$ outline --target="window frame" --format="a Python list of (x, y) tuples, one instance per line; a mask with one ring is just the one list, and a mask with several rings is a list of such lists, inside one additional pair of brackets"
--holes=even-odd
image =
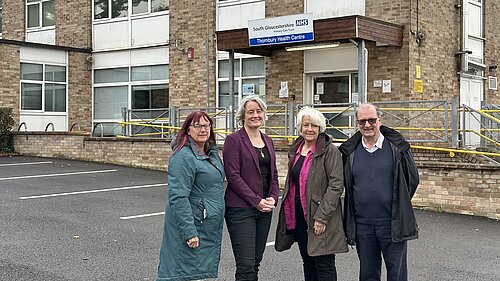
[[(37, 30), (54, 29), (56, 24), (55, 3), (56, 5), (55, 0), (35, 0), (31, 2), (28, 0), (25, 3), (26, 8), (25, 17), (25, 22), (26, 30)], [(44, 26), (44, 16), (43, 3), (47, 3), (48, 2), (52, 2), (54, 7), (54, 21), (53, 25), (48, 25)], [(32, 6), (36, 6), (34, 5), (38, 6), (38, 22), (37, 26), (35, 26), (29, 27), (29, 7)]]
[(0, 39), (2, 38), (3, 26), (3, 0), (0, 0)]
[[(20, 61), (20, 75), (19, 96), (20, 100), (19, 109), (21, 113), (37, 113), (55, 115), (66, 115), (68, 111), (68, 69), (67, 65), (54, 63), (42, 63), (27, 61)], [(46, 110), (46, 92), (47, 84), (56, 85), (63, 85), (65, 89), (64, 98), (64, 111), (52, 111)], [(23, 86), (28, 84), (34, 84), (41, 85), (41, 92), (39, 93), (41, 97), (41, 109), (23, 109)], [(42, 65), (42, 80), (24, 79), (22, 78), (22, 64)], [(63, 83), (62, 81), (46, 80), (46, 70), (47, 66), (52, 66), (63, 67), (65, 72), (64, 77), (65, 77)]]
[[(263, 84), (265, 88), (265, 81), (266, 76), (265, 67), (265, 58), (258, 56), (243, 56), (241, 57), (235, 57), (234, 61), (235, 69), (234, 82), (237, 86), (234, 106), (236, 107), (244, 96), (243, 89), (244, 82), (247, 80), (262, 79), (264, 80)], [(245, 60), (251, 60), (254, 59), (263, 59), (263, 75), (259, 75), (243, 76), (243, 69)], [(219, 62), (223, 61), (228, 62), (228, 58), (219, 58), (216, 63), (217, 73), (216, 75), (217, 79), (217, 87), (216, 92), (217, 94), (216, 99), (216, 103), (218, 107), (225, 107), (221, 103), (221, 97), (220, 88), (221, 82), (229, 83), (229, 77), (220, 77), (219, 68)], [(267, 93), (263, 92), (265, 94), (259, 93), (259, 95), (265, 99)], [(257, 94), (258, 89), (254, 89), (254, 94)], [(230, 94), (226, 94), (225, 97), (230, 97)], [(236, 69), (237, 66), (240, 69)], [(257, 87), (261, 86), (259, 84)]]
[(92, 0), (92, 18), (93, 22), (100, 21), (118, 20), (132, 17), (143, 16), (152, 14), (167, 13), (169, 12), (170, 4), (170, 0), (168, 0), (168, 8), (165, 10), (153, 12), (152, 9), (153, 0), (147, 0), (147, 11), (134, 14), (133, 9), (134, 9), (132, 0), (127, 1), (127, 10), (126, 15), (123, 16), (113, 17), (113, 0), (104, 0), (104, 2), (107, 2), (107, 17), (96, 18), (96, 0)]

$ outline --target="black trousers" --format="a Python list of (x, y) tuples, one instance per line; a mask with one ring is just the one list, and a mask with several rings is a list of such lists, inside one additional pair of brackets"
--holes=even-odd
[(268, 235), (270, 228), (272, 216), (272, 212), (263, 213), (256, 209), (244, 208), (233, 208), (227, 207), (225, 214), (226, 222), (231, 242), (236, 265), (235, 281), (257, 281), (259, 268), (266, 245)]
[(360, 263), (360, 281), (379, 281), (381, 278), (381, 255), (382, 253), (387, 272), (387, 281), (408, 281), (407, 264), (407, 242), (392, 242), (391, 235), (391, 225), (374, 225), (357, 223), (356, 240), (356, 248)]
[(300, 253), (303, 260), (304, 280), (307, 281), (337, 281), (337, 275), (335, 263), (335, 255), (309, 256), (307, 249), (308, 238), (307, 235), (307, 223), (304, 218), (304, 215), (299, 204), (295, 206), (299, 208), (296, 212), (296, 227), (294, 232), (295, 238), (298, 244)]

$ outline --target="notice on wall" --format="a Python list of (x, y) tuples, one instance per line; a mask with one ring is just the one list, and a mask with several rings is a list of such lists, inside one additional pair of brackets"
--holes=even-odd
[(253, 84), (243, 84), (243, 95), (251, 95), (255, 93), (255, 85)]
[(320, 82), (316, 84), (316, 93), (317, 95), (321, 95), (324, 94), (324, 82)]
[(391, 80), (383, 80), (382, 83), (382, 93), (391, 93)]
[(281, 84), (279, 92), (279, 97), (282, 98), (287, 98), (289, 95), (288, 86), (288, 82), (286, 81), (282, 81)]
[(414, 82), (414, 89), (415, 93), (423, 93), (423, 81), (419, 79), (415, 79)]

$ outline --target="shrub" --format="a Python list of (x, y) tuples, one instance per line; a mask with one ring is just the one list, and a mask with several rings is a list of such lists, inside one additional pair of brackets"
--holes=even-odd
[(14, 152), (13, 140), (13, 136), (11, 132), (12, 128), (14, 124), (14, 120), (12, 117), (12, 108), (0, 108), (0, 152)]

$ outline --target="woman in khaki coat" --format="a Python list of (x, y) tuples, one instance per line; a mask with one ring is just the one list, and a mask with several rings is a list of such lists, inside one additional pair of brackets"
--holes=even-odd
[(297, 116), (297, 128), (301, 136), (293, 142), (288, 152), (288, 172), (280, 211), (276, 236), (275, 249), (280, 252), (289, 249), (294, 242), (298, 243), (300, 253), (303, 259), (304, 281), (338, 280), (335, 265), (335, 253), (347, 253), (348, 249), (342, 224), (342, 213), (340, 199), (343, 189), (343, 167), (341, 154), (332, 141), (330, 136), (324, 132), (326, 128), (326, 120), (322, 113), (315, 109), (308, 107), (304, 107)]

